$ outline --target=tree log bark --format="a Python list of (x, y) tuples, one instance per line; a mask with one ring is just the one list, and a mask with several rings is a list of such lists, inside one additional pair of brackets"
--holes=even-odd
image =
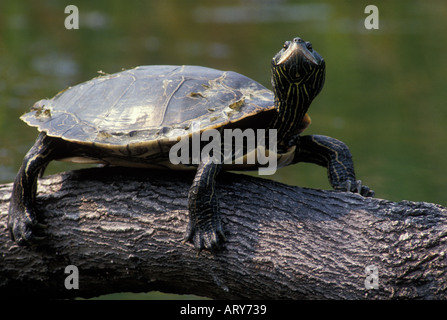
[[(0, 185), (0, 295), (5, 296), (32, 296), (42, 298), (90, 297), (115, 292), (146, 292), (154, 290), (183, 294), (192, 294), (220, 299), (447, 299), (446, 253), (447, 249), (447, 210), (439, 205), (406, 201), (396, 203), (382, 199), (364, 198), (356, 194), (294, 187), (268, 180), (237, 174), (223, 172), (218, 178), (218, 191), (224, 228), (227, 239), (225, 250), (214, 254), (203, 250), (199, 255), (191, 244), (182, 242), (188, 219), (187, 209), (187, 194), (193, 175), (181, 172), (161, 172), (123, 168), (94, 168), (69, 172), (40, 179), (37, 200), (42, 219), (47, 225), (47, 239), (37, 246), (21, 247), (10, 241), (6, 227), (8, 204), (13, 184)], [(79, 273), (79, 289), (65, 289), (65, 280), (70, 274), (63, 272), (68, 265), (77, 266)]]

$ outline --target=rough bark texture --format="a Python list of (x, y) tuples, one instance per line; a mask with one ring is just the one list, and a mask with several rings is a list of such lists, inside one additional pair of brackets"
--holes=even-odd
[[(148, 171), (118, 168), (96, 168), (76, 171), (47, 177), (39, 181), (38, 203), (42, 217), (47, 225), (48, 240), (36, 247), (19, 247), (9, 240), (6, 228), (7, 210), (12, 184), (0, 186), (0, 295), (68, 298), (66, 297), (89, 297), (115, 292), (145, 292), (153, 290), (193, 294), (214, 298), (283, 299), (388, 299), (396, 298), (447, 299), (446, 253), (447, 249), (447, 210), (438, 205), (405, 201), (396, 203), (385, 200), (365, 198), (355, 194), (293, 187), (263, 179), (222, 172), (218, 181), (221, 210), (227, 241), (225, 251), (215, 254), (204, 251), (198, 255), (191, 244), (181, 244), (187, 221), (187, 192), (193, 177), (189, 173)], [(73, 264), (79, 268), (79, 290), (66, 290), (64, 268)], [(378, 272), (378, 289), (365, 289), (366, 267), (374, 264)]]

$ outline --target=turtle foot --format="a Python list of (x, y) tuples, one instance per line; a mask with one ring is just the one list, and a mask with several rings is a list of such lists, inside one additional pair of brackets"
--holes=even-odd
[(16, 242), (20, 246), (24, 246), (33, 244), (41, 242), (45, 238), (42, 232), (46, 229), (46, 225), (40, 223), (36, 220), (34, 212), (28, 209), (23, 209), (12, 202), (9, 209), (8, 218), (8, 227), (11, 239)]
[(195, 249), (199, 252), (204, 249), (214, 252), (219, 251), (223, 249), (224, 242), (226, 241), (225, 236), (222, 229), (219, 223), (219, 226), (215, 228), (208, 228), (212, 230), (204, 230), (190, 222), (188, 225), (187, 229), (183, 243), (190, 242), (194, 245)]
[(365, 197), (374, 197), (375, 194), (376, 193), (367, 186), (363, 185), (361, 179), (354, 182), (350, 181), (352, 180), (348, 180), (340, 186), (336, 188), (336, 190), (354, 192), (352, 193), (357, 193)]

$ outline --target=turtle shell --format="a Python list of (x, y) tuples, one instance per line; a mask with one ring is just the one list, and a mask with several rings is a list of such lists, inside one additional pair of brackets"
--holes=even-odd
[(30, 111), (21, 117), (28, 125), (36, 127), (50, 136), (85, 145), (93, 144), (108, 149), (137, 146), (157, 144), (192, 134), (194, 130), (202, 131), (213, 128), (219, 128), (274, 108), (273, 92), (253, 80), (234, 72), (226, 72), (200, 66), (141, 66), (136, 68), (109, 75), (103, 75), (60, 92), (52, 99), (41, 100), (34, 104)]

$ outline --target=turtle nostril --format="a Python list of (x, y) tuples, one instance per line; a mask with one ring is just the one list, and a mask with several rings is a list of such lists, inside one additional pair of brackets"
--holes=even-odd
[(297, 43), (302, 43), (303, 41), (301, 38), (297, 37), (292, 40)]

